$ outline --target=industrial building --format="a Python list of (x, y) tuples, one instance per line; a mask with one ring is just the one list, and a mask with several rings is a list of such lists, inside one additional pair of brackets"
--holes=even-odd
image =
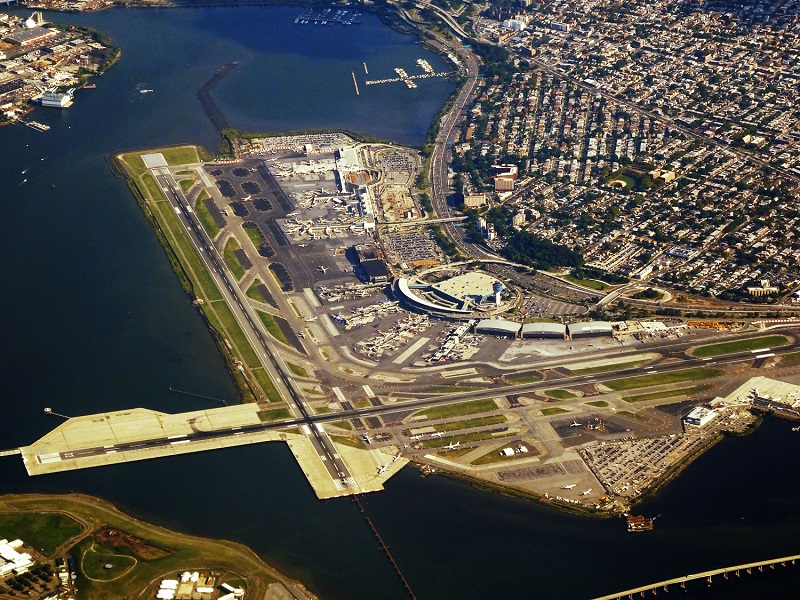
[(712, 409), (702, 406), (697, 406), (690, 411), (683, 419), (686, 424), (698, 427), (702, 427), (712, 420), (716, 416), (716, 412)]
[(611, 322), (603, 321), (591, 321), (574, 323), (568, 325), (568, 334), (571, 339), (575, 339), (585, 337), (592, 337), (611, 336), (613, 333), (613, 327)]
[(522, 326), (521, 331), (521, 337), (529, 339), (543, 339), (547, 338), (558, 339), (565, 339), (567, 336), (567, 330), (566, 325), (560, 323), (542, 322), (527, 323)]
[(17, 552), (23, 546), (23, 542), (18, 539), (10, 542), (5, 539), (0, 539), (0, 578), (12, 573), (18, 575), (26, 572), (34, 563), (30, 554)]
[(38, 26), (32, 28), (22, 29), (5, 36), (4, 41), (14, 45), (25, 47), (56, 36), (58, 31)]
[(478, 322), (475, 328), (475, 332), (479, 334), (495, 335), (499, 335), (516, 338), (521, 328), (520, 323), (497, 318), (499, 319), (485, 319)]
[(67, 108), (73, 104), (73, 96), (74, 90), (70, 90), (64, 93), (60, 93), (55, 89), (50, 89), (42, 95), (41, 102), (42, 106), (62, 108)]

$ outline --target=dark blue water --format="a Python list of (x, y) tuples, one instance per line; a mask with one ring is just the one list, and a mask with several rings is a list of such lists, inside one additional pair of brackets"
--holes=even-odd
[[(221, 64), (237, 59), (241, 65), (214, 93), (236, 127), (279, 130), (331, 124), (417, 144), (450, 89), (442, 80), (423, 80), (418, 88), (360, 85), (362, 94), (355, 99), (350, 71), (363, 80), (362, 62), (367, 61), (371, 77), (390, 76), (394, 65), (412, 70), (415, 58), (426, 57), (438, 70), (439, 60), (371, 17), (356, 27), (293, 27), (298, 8), (108, 11), (94, 15), (55, 15), (55, 20), (87, 23), (107, 32), (123, 51), (122, 61), (96, 82), (98, 89), (81, 91), (69, 111), (37, 111), (32, 117), (53, 126), (46, 134), (22, 127), (0, 128), (0, 206), (3, 215), (0, 362), (0, 447), (24, 446), (56, 425), (56, 418), (42, 415), (44, 405), (69, 415), (139, 406), (174, 412), (202, 407), (202, 403), (169, 393), (169, 385), (231, 399), (235, 393), (212, 340), (179, 285), (160, 246), (125, 185), (108, 167), (104, 157), (118, 151), (192, 141), (214, 148), (219, 140), (196, 98), (197, 90)], [(442, 477), (423, 478), (409, 468), (388, 482), (387, 491), (365, 497), (366, 508), (419, 598), (583, 598), (704, 569), (797, 552), (800, 545), (800, 480), (793, 457), (800, 441), (787, 424), (772, 421), (750, 438), (726, 440), (700, 459), (642, 511), (662, 515), (651, 534), (629, 535), (620, 520), (599, 521), (566, 515), (524, 501), (483, 492)], [(326, 598), (404, 598), (406, 594), (350, 500), (318, 502), (287, 449), (282, 444), (268, 444), (29, 479), (17, 457), (0, 460), (0, 492), (78, 491), (100, 495), (141, 517), (189, 532), (242, 541)], [(786, 597), (799, 578), (769, 577), (712, 595), (717, 598)]]

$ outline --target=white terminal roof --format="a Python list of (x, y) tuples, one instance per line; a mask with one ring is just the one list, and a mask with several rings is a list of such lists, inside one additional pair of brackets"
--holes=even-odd
[(496, 278), (490, 275), (480, 272), (471, 272), (450, 278), (434, 284), (431, 287), (436, 290), (462, 300), (470, 297), (479, 296), (489, 296), (494, 294), (493, 285), (499, 281)]
[(566, 327), (564, 324), (552, 322), (535, 322), (533, 323), (527, 323), (522, 326), (522, 335), (533, 333), (560, 334), (564, 334), (566, 331)]
[(514, 322), (501, 319), (485, 319), (478, 322), (476, 326), (476, 330), (491, 331), (495, 331), (512, 334), (516, 334), (521, 328), (521, 324)]

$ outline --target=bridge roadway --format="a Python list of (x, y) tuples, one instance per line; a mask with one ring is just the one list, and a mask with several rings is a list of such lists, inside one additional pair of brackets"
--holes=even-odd
[[(177, 182), (166, 168), (155, 168), (152, 172), (168, 201), (177, 214), (184, 228), (209, 272), (212, 276), (247, 338), (257, 353), (261, 351), (259, 359), (266, 370), (274, 379), (276, 375), (301, 417), (295, 423), (308, 425), (311, 433), (308, 437), (332, 479), (340, 482), (345, 487), (352, 485), (354, 481), (344, 462), (339, 456), (326, 433), (310, 420), (310, 415), (296, 389), (293, 381), (287, 374), (288, 369), (277, 357), (260, 326), (256, 325), (259, 321), (246, 299), (244, 299), (236, 281), (232, 277), (213, 243), (191, 208), (187, 199)], [(153, 439), (146, 443), (156, 443)]]
[[(179, 439), (180, 443), (203, 440), (220, 439), (238, 435), (305, 425), (310, 426), (316, 440), (315, 448), (319, 452), (331, 452), (330, 459), (324, 462), (329, 472), (332, 466), (341, 464), (341, 468), (347, 468), (340, 460), (334, 461), (335, 451), (325, 433), (316, 425), (321, 423), (373, 416), (400, 411), (416, 410), (463, 401), (500, 397), (512, 393), (517, 394), (550, 388), (556, 385), (561, 388), (660, 373), (672, 372), (700, 366), (732, 364), (755, 361), (758, 354), (748, 351), (710, 359), (694, 359), (647, 368), (641, 367), (622, 369), (599, 374), (580, 375), (519, 385), (513, 385), (417, 399), (394, 404), (373, 406), (319, 415), (309, 415), (306, 410), (301, 411), (302, 416), (278, 421), (221, 428), (203, 431), (196, 430)], [(60, 458), (64, 460), (134, 450), (163, 447), (176, 442), (174, 437), (158, 437), (111, 445), (90, 447), (60, 453)], [(781, 349), (770, 350), (771, 354), (778, 356), (796, 351), (800, 344), (794, 343)], [(345, 475), (331, 474), (333, 479), (341, 481), (350, 477), (346, 470)]]
[(800, 555), (793, 555), (785, 557), (743, 564), (725, 568), (716, 569), (675, 578), (624, 591), (595, 598), (594, 600), (620, 600), (624, 598), (632, 599), (635, 593), (644, 598), (645, 592), (651, 591), (655, 594), (659, 590), (667, 591), (670, 585), (677, 585), (684, 590), (688, 582), (698, 580), (705, 580), (710, 585), (712, 577), (722, 575), (726, 580), (731, 572), (739, 577), (741, 571), (751, 572), (753, 568), (761, 570), (766, 566), (773, 568), (777, 564), (784, 566), (788, 563), (794, 564), (799, 559)]

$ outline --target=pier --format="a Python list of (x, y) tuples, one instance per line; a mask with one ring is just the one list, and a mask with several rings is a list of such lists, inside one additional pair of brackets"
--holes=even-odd
[(372, 85), (399, 82), (403, 82), (410, 87), (417, 87), (413, 80), (430, 78), (435, 77), (447, 77), (452, 74), (449, 72), (433, 72), (414, 75), (408, 75), (401, 69), (395, 69), (398, 73), (399, 77), (374, 80), (369, 80), (365, 81), (365, 85)]
[(356, 78), (354, 72), (351, 72), (352, 77), (355, 88), (356, 95), (360, 95), (359, 89), (358, 87)]
[(754, 569), (762, 572), (765, 566), (774, 569), (776, 564), (784, 567), (789, 563), (793, 565), (800, 559), (800, 554), (750, 563), (724, 568), (716, 569), (675, 578), (595, 598), (594, 600), (621, 600), (625, 599), (632, 600), (634, 596), (643, 597), (648, 592), (654, 595), (661, 591), (668, 592), (670, 586), (676, 586), (681, 590), (685, 590), (688, 583), (694, 581), (704, 581), (709, 587), (712, 583), (712, 578), (722, 575), (726, 580), (732, 575), (740, 577), (743, 572), (751, 574)]

